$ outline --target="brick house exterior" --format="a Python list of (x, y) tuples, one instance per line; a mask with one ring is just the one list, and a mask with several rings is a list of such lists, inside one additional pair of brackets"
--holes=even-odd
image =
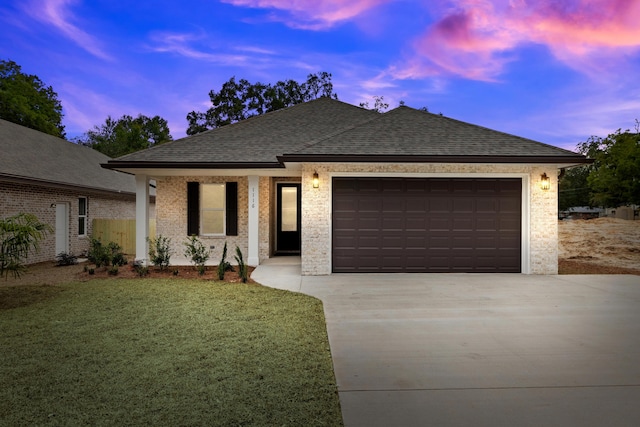
[[(135, 174), (138, 185), (138, 212), (144, 220), (147, 182), (153, 178), (157, 183), (157, 233), (172, 238), (176, 264), (188, 262), (180, 256), (186, 236), (196, 233), (211, 251), (210, 264), (217, 264), (225, 241), (232, 252), (238, 245), (251, 266), (273, 256), (299, 254), (303, 275), (321, 275), (339, 272), (379, 271), (384, 272), (519, 272), (529, 274), (557, 274), (557, 170), (588, 162), (584, 155), (403, 106), (382, 114), (326, 98), (321, 98), (109, 161), (104, 167)], [(146, 258), (146, 246), (141, 242), (136, 254), (139, 259)], [(138, 236), (145, 236), (147, 226), (138, 227)]]
[(88, 251), (93, 219), (135, 219), (136, 198), (135, 193), (135, 180), (133, 176), (101, 168), (100, 164), (110, 160), (107, 156), (87, 147), (79, 146), (68, 141), (2, 120), (0, 120), (0, 176), (0, 219), (22, 213), (34, 214), (40, 221), (50, 225), (53, 230), (40, 244), (40, 251), (33, 254), (26, 260), (27, 264), (54, 260), (61, 247), (65, 252), (80, 255)]

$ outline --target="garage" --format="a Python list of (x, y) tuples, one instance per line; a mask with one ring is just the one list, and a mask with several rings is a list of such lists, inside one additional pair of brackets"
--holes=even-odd
[(336, 273), (355, 272), (490, 272), (517, 273), (521, 271), (522, 184), (521, 178), (419, 178), (333, 177), (332, 182), (332, 271)]

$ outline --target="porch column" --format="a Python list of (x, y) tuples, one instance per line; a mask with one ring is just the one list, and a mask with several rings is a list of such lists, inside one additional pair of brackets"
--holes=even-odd
[(259, 263), (259, 176), (248, 176), (248, 249), (247, 264), (251, 266), (257, 266)]
[(148, 241), (147, 241), (149, 234), (149, 178), (145, 175), (135, 175), (136, 187), (136, 252), (135, 257), (136, 261), (141, 262), (144, 266), (148, 265)]

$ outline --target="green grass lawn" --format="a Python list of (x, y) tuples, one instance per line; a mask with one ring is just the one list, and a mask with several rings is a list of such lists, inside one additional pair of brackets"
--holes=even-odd
[(321, 302), (311, 297), (249, 284), (226, 284), (195, 280), (118, 279), (74, 283), (56, 287), (0, 287), (0, 298), (4, 303), (0, 312), (0, 425), (190, 425), (253, 426), (341, 426), (342, 421)]

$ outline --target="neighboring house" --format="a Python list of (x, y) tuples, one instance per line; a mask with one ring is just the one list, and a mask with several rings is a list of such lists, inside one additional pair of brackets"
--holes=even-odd
[(157, 180), (156, 232), (172, 239), (176, 263), (183, 263), (183, 243), (189, 235), (198, 235), (212, 251), (211, 263), (217, 263), (225, 240), (231, 253), (239, 246), (251, 266), (275, 255), (300, 254), (302, 275), (322, 275), (337, 272), (515, 272), (556, 275), (558, 246), (557, 169), (588, 162), (584, 156), (566, 150), (403, 106), (382, 114), (325, 97), (108, 161), (104, 167), (135, 174), (138, 188), (137, 258), (146, 258), (146, 185), (149, 179)]
[(566, 210), (559, 213), (559, 219), (591, 219), (598, 218), (604, 215), (605, 210), (602, 208), (584, 206), (578, 207), (571, 207)]
[(27, 259), (27, 263), (53, 260), (61, 252), (80, 254), (88, 249), (93, 219), (135, 219), (135, 180), (133, 176), (102, 168), (100, 164), (110, 160), (107, 156), (90, 148), (72, 143), (62, 139), (0, 119), (0, 219), (20, 213), (33, 213), (39, 220), (48, 224), (55, 230), (40, 245), (40, 251)]

